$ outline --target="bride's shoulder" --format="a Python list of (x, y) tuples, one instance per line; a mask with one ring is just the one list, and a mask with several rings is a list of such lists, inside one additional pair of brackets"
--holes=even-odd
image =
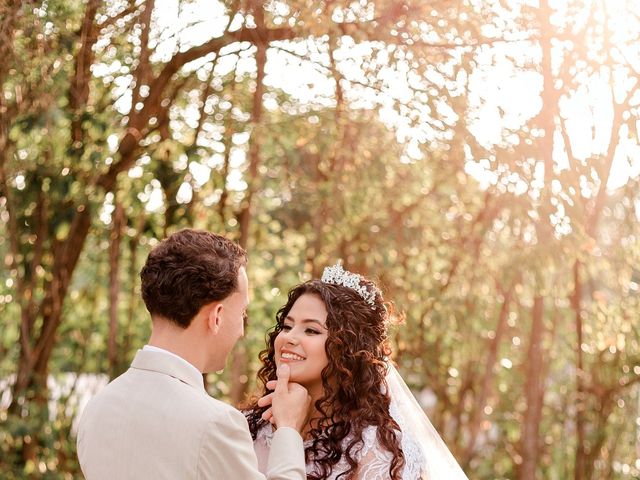
[[(368, 440), (377, 438), (377, 434), (379, 427), (378, 425), (368, 425), (362, 428), (362, 438)], [(399, 440), (401, 437), (401, 431), (396, 429), (393, 430)]]
[(378, 426), (374, 425), (368, 425), (363, 428), (362, 433), (362, 438), (365, 445), (369, 444), (373, 444), (376, 440), (377, 436)]
[(379, 443), (377, 434), (379, 427), (375, 425), (368, 425), (363, 428), (361, 436), (362, 440), (362, 446), (361, 457), (366, 455), (373, 450), (374, 451), (384, 450)]

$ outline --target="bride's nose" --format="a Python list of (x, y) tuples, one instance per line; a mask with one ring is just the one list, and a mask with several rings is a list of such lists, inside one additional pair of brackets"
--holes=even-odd
[(293, 329), (285, 332), (281, 333), (284, 334), (284, 340), (285, 344), (294, 344), (294, 345), (299, 343), (298, 336), (294, 331)]

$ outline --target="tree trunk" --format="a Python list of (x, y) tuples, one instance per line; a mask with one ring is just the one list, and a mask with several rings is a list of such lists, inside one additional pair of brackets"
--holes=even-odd
[(73, 115), (71, 123), (71, 146), (74, 157), (80, 159), (85, 149), (84, 138), (83, 116), (89, 98), (90, 90), (91, 70), (95, 54), (93, 47), (98, 37), (98, 27), (95, 20), (97, 12), (101, 4), (101, 0), (88, 0), (83, 21), (79, 35), (79, 49), (75, 59), (75, 74), (71, 82), (68, 93), (69, 99), (69, 106)]
[[(258, 176), (258, 170), (261, 160), (260, 156), (261, 142), (259, 131), (261, 126), (263, 107), (264, 79), (268, 42), (261, 36), (265, 30), (264, 17), (264, 12), (261, 2), (255, 2), (253, 12), (257, 27), (256, 32), (256, 66), (257, 70), (256, 87), (253, 98), (253, 105), (251, 122), (252, 128), (249, 149), (249, 163), (246, 194), (238, 218), (240, 229), (239, 242), (240, 246), (246, 249), (249, 241), (253, 196), (257, 186)], [(232, 355), (230, 396), (232, 404), (237, 405), (243, 400), (247, 392), (248, 380), (247, 372), (248, 368), (246, 346), (243, 340), (240, 340), (235, 347)]]
[(466, 468), (474, 455), (484, 409), (486, 405), (494, 378), (493, 370), (495, 365), (501, 341), (506, 329), (511, 298), (515, 285), (514, 283), (504, 295), (503, 302), (498, 317), (494, 338), (490, 340), (489, 349), (485, 363), (483, 378), (481, 382), (480, 392), (474, 402), (474, 408), (469, 426), (469, 440), (467, 448), (464, 455), (463, 464)]
[[(90, 227), (91, 217), (88, 207), (83, 205), (78, 208), (67, 239), (56, 250), (54, 255), (55, 261), (53, 269), (52, 281), (48, 284), (40, 307), (33, 315), (41, 314), (42, 322), (34, 347), (28, 352), (24, 351), (25, 347), (21, 344), (20, 360), (16, 374), (16, 381), (13, 387), (12, 396), (12, 412), (22, 402), (26, 392), (30, 391), (29, 398), (46, 398), (46, 379), (48, 372), (48, 363), (55, 341), (55, 335), (61, 320), (63, 303), (71, 281), (71, 275), (74, 270)], [(30, 321), (35, 325), (35, 317)]]
[(138, 284), (138, 250), (141, 236), (142, 236), (146, 222), (146, 214), (143, 209), (135, 222), (135, 235), (129, 239), (128, 245), (129, 253), (129, 260), (128, 273), (129, 281), (127, 322), (122, 349), (122, 354), (128, 357), (131, 346), (131, 338), (137, 305), (139, 300), (139, 295), (135, 286)]
[(574, 290), (571, 301), (575, 316), (576, 340), (576, 397), (576, 432), (577, 438), (575, 458), (574, 477), (575, 480), (583, 480), (585, 477), (585, 443), (584, 420), (585, 397), (584, 386), (584, 370), (582, 344), (583, 344), (583, 331), (581, 305), (582, 290), (580, 277), (581, 263), (576, 260), (573, 270), (574, 278)]
[[(550, 249), (554, 240), (550, 216), (554, 209), (551, 202), (552, 196), (551, 184), (554, 177), (553, 147), (555, 128), (555, 120), (558, 111), (559, 93), (554, 86), (552, 63), (552, 27), (550, 20), (553, 12), (547, 0), (541, 0), (537, 13), (541, 54), (541, 71), (543, 79), (542, 106), (538, 119), (540, 126), (545, 132), (539, 141), (540, 153), (544, 168), (544, 184), (541, 192), (540, 209), (540, 220), (536, 225), (539, 246), (538, 254), (544, 256)], [(544, 364), (543, 357), (545, 353), (543, 348), (544, 328), (544, 298), (536, 292), (531, 317), (531, 329), (527, 359), (525, 388), (526, 408), (524, 416), (520, 443), (522, 459), (518, 474), (519, 480), (535, 480), (536, 470), (540, 455), (540, 443), (539, 433), (544, 394)]]
[(524, 416), (521, 440), (522, 462), (518, 476), (519, 480), (534, 480), (536, 476), (536, 468), (539, 460), (540, 448), (539, 433), (544, 394), (543, 373), (544, 368), (543, 353), (543, 345), (544, 325), (543, 321), (544, 301), (542, 296), (536, 294), (531, 314), (532, 321), (531, 326), (530, 342), (527, 357), (527, 364), (525, 370), (525, 395), (527, 406)]
[(108, 345), (108, 353), (109, 373), (111, 379), (118, 374), (118, 356), (117, 345), (118, 323), (118, 307), (119, 295), (121, 284), (119, 277), (121, 242), (125, 218), (125, 213), (122, 204), (116, 199), (114, 199), (115, 207), (112, 218), (112, 229), (110, 233), (109, 250), (109, 322)]
[(258, 170), (261, 160), (260, 156), (261, 142), (259, 132), (262, 113), (262, 101), (264, 90), (264, 70), (266, 62), (266, 44), (258, 44), (256, 56), (257, 70), (256, 88), (253, 99), (252, 131), (249, 148), (249, 163), (246, 195), (243, 201), (242, 207), (238, 216), (240, 228), (239, 245), (244, 248), (247, 248), (250, 231), (250, 223), (252, 215), (252, 202), (258, 178)]

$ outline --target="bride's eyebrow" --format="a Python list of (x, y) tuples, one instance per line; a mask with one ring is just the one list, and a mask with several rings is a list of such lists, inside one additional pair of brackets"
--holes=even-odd
[[(309, 319), (305, 319), (299, 320), (303, 323), (314, 323), (325, 329), (326, 329), (326, 325), (322, 322), (321, 321), (316, 319), (308, 318)], [(295, 322), (295, 319), (289, 315), (288, 314), (284, 321), (288, 320), (294, 322)]]

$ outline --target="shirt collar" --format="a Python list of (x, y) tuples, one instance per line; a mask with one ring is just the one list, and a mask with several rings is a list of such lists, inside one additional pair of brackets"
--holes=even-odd
[[(184, 382), (196, 387), (204, 388), (204, 384), (201, 372), (192, 364), (180, 356), (174, 353), (162, 348), (150, 345), (145, 345), (138, 353), (131, 367), (157, 371), (168, 374), (177, 378)], [(161, 361), (155, 364), (152, 361), (154, 358), (160, 360), (165, 359), (170, 361), (168, 362)], [(179, 368), (171, 368), (174, 366)]]

